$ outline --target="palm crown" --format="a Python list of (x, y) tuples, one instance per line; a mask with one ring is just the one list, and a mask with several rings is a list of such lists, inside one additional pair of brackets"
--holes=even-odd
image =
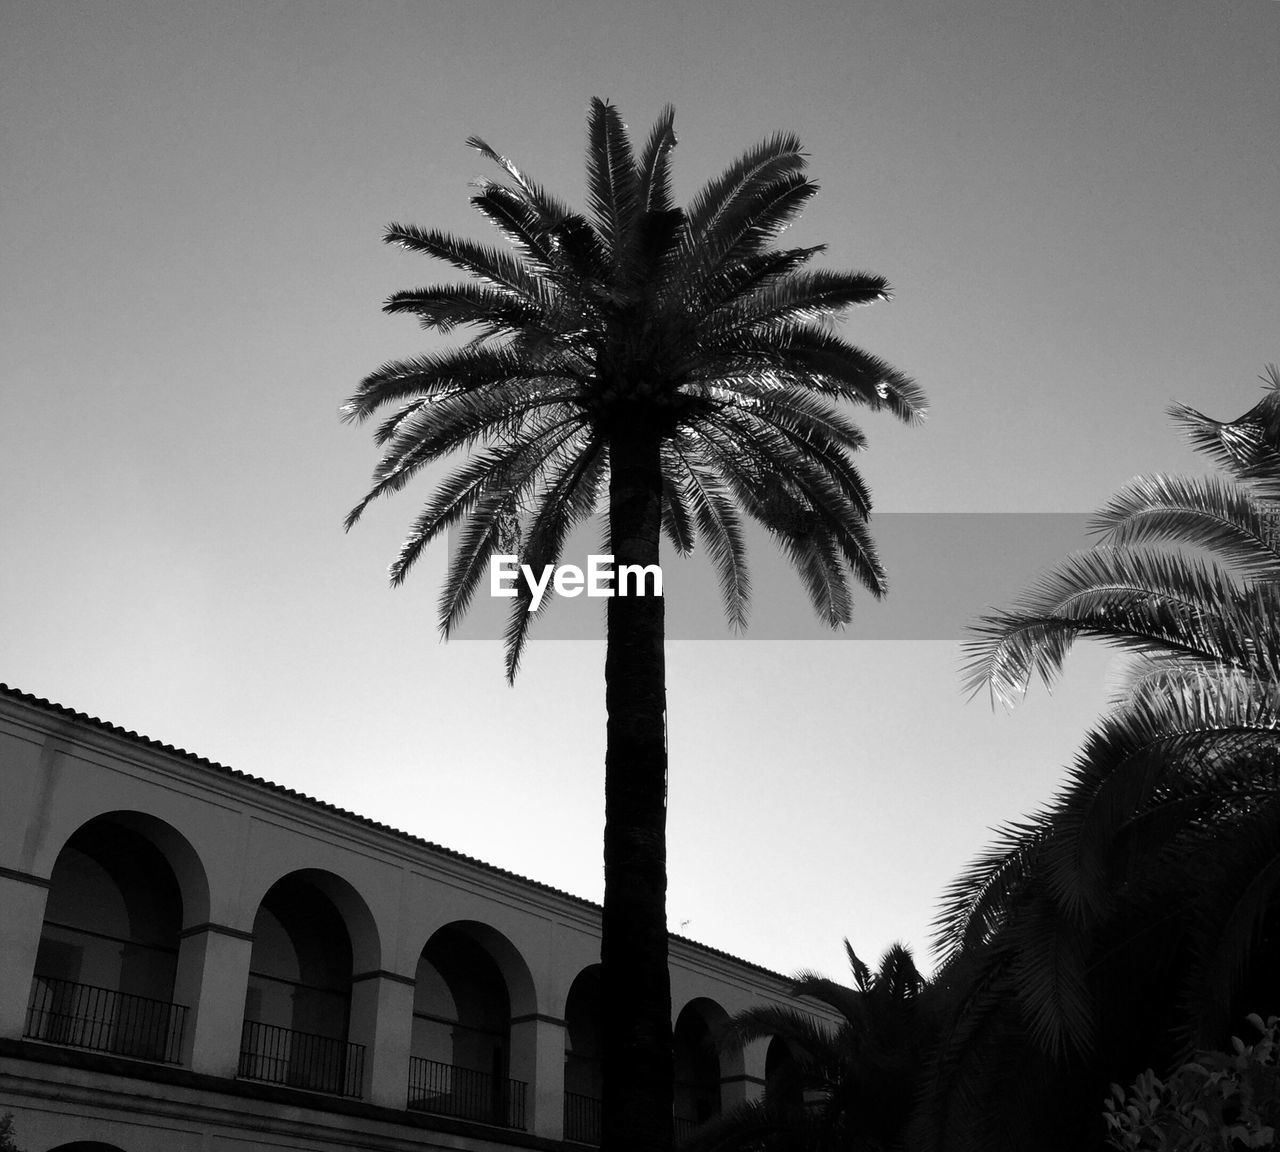
[(902, 1148), (930, 1032), (931, 1012), (927, 1002), (928, 982), (919, 974), (910, 951), (900, 943), (890, 946), (873, 972), (844, 941), (854, 983), (853, 989), (809, 970), (795, 974), (791, 995), (819, 1002), (837, 1018), (834, 1026), (819, 1022), (807, 1010), (779, 1005), (763, 1005), (745, 1009), (730, 1020), (722, 1040), (740, 1044), (761, 1040), (781, 1041), (786, 1055), (770, 1074), (766, 1094), (707, 1123), (684, 1145), (687, 1152), (890, 1152)]
[[(505, 171), (504, 182), (479, 181), (471, 201), (510, 245), (497, 249), (435, 231), (394, 223), (385, 240), (451, 263), (472, 279), (395, 293), (384, 308), (416, 315), (425, 329), (471, 328), (474, 336), (463, 345), (385, 365), (365, 379), (344, 409), (346, 419), (363, 419), (386, 405), (395, 408), (375, 432), (383, 453), (368, 493), (347, 518), (349, 528), (372, 499), (401, 488), (426, 465), (459, 450), (477, 450), (441, 483), (416, 520), (390, 571), (399, 583), (429, 542), (454, 525), (461, 526), (440, 602), (439, 623), (446, 637), (466, 610), (494, 551), (516, 544), (522, 561), (538, 569), (556, 559), (569, 531), (599, 506), (624, 442), (649, 437), (660, 442), (661, 529), (678, 553), (689, 553), (699, 538), (716, 566), (729, 620), (745, 625), (749, 596), (740, 510), (765, 526), (789, 554), (822, 618), (837, 626), (851, 619), (849, 576), (879, 596), (885, 579), (865, 526), (870, 497), (850, 457), (864, 439), (833, 401), (855, 401), (911, 421), (923, 415), (923, 396), (908, 377), (834, 334), (828, 321), (850, 307), (889, 297), (883, 277), (805, 268), (822, 247), (769, 247), (815, 192), (797, 138), (778, 133), (746, 153), (682, 210), (671, 203), (672, 109), (664, 109), (637, 157), (616, 109), (596, 99), (590, 110), (588, 161), (589, 217), (571, 211), (478, 138), (468, 142)], [(531, 619), (529, 590), (520, 585), (507, 632), (507, 671), (514, 678)]]
[[(1026, 1036), (1047, 1064), (1044, 1080), (1058, 1094), (1070, 1081), (1063, 1070), (1106, 1056), (1110, 1079), (1131, 1078), (1141, 1067), (1226, 1040), (1235, 1013), (1276, 1010), (1273, 977), (1280, 934), (1280, 518), (1280, 369), (1270, 368), (1262, 400), (1237, 420), (1220, 422), (1181, 405), (1172, 411), (1198, 449), (1218, 464), (1221, 474), (1203, 478), (1152, 476), (1133, 479), (1096, 516), (1100, 544), (1059, 564), (1011, 610), (984, 617), (970, 646), (972, 682), (1009, 701), (1021, 693), (1032, 676), (1054, 677), (1076, 637), (1100, 638), (1132, 653), (1131, 665), (1109, 713), (1088, 738), (1060, 793), (1041, 812), (1003, 829), (999, 841), (950, 887), (938, 925), (943, 981), (960, 991), (961, 1012), (938, 1061), (939, 1084), (956, 1084)], [(1023, 1050), (1019, 1070), (1026, 1099), (1026, 1070), (1039, 1058)], [(1080, 1091), (1099, 1093), (1106, 1087), (1085, 1076)]]

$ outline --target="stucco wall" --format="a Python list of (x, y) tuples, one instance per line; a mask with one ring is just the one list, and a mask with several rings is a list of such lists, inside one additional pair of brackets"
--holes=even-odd
[[(511, 1000), (510, 1076), (528, 1083), (529, 1132), (549, 1139), (561, 1136), (565, 1007), (570, 985), (599, 955), (598, 907), (449, 853), (301, 797), (31, 700), (0, 693), (0, 1015), (0, 1038), (21, 1041), (50, 878), (60, 851), (86, 822), (110, 815), (154, 843), (174, 872), (182, 898), (182, 935), (173, 999), (189, 1008), (182, 1067), (206, 1077), (235, 1077), (255, 918), (266, 893), (283, 877), (304, 873), (332, 899), (350, 935), (353, 975), (349, 1039), (366, 1045), (364, 1102), (393, 1111), (405, 1108), (415, 976), (425, 945), (440, 929), (454, 924), (485, 949), (501, 971)], [(75, 1139), (104, 1139), (126, 1150), (236, 1147), (243, 1106), (228, 1107), (208, 1085), (188, 1090), (187, 1106), (209, 1112), (198, 1137), (176, 1120), (169, 1105), (178, 1089), (141, 1081), (34, 1063), (26, 1064), (25, 1079), (0, 1077), (0, 1106), (15, 1111), (24, 1145), (35, 1152)], [(785, 979), (677, 939), (671, 949), (673, 1022), (691, 1001), (713, 1022), (762, 1000), (788, 1004)], [(351, 1117), (327, 1114), (323, 1100), (303, 1118), (301, 1109), (258, 1108), (282, 1130), (278, 1147), (322, 1147), (329, 1129), (349, 1143)], [(763, 1080), (764, 1044), (722, 1058), (726, 1102), (753, 1094)], [(123, 1118), (120, 1100), (142, 1092), (158, 1103)], [(440, 1146), (479, 1147), (473, 1132)], [(365, 1140), (383, 1121), (361, 1120)], [(417, 1128), (402, 1137), (423, 1148)], [(60, 1099), (57, 1108), (39, 1101), (41, 1093)], [(277, 1147), (254, 1136), (253, 1147)]]

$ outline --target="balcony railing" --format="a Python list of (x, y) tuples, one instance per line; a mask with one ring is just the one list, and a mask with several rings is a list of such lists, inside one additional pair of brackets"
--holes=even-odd
[(187, 1008), (172, 1003), (64, 980), (37, 977), (33, 982), (23, 1037), (60, 1045), (172, 1064), (179, 1064)]
[[(598, 1146), (601, 1141), (601, 1101), (596, 1098), (569, 1092), (564, 1093), (564, 1140)], [(677, 1116), (673, 1117), (674, 1136), (677, 1146), (687, 1140), (701, 1124), (698, 1120)]]
[(600, 1144), (601, 1125), (601, 1101), (596, 1098), (576, 1093), (564, 1092), (564, 1139), (597, 1146)]
[(673, 1118), (675, 1143), (678, 1146), (690, 1138), (702, 1122), (677, 1115)]
[(358, 1099), (362, 1094), (364, 1047), (336, 1039), (246, 1020), (243, 1025), (238, 1077)]
[(415, 1057), (410, 1060), (409, 1092), (408, 1107), (413, 1110), (477, 1121), (520, 1130), (526, 1129), (525, 1101), (527, 1084), (514, 1080), (498, 1080), (486, 1073)]

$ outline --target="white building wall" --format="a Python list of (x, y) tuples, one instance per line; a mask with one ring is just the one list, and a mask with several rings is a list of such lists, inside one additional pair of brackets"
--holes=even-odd
[[(598, 907), (429, 846), (306, 799), (8, 691), (0, 693), (0, 1046), (11, 1045), (0, 1087), (0, 1111), (14, 1111), (23, 1147), (38, 1152), (77, 1139), (103, 1140), (127, 1151), (328, 1146), (342, 1132), (340, 1146), (381, 1147), (433, 1147), (427, 1125), (443, 1121), (404, 1114), (415, 975), (423, 948), (436, 930), (461, 921), (501, 969), (511, 997), (511, 1077), (528, 1082), (529, 1132), (553, 1140), (562, 1133), (565, 1000), (576, 975), (599, 958)], [(60, 1063), (31, 1059), (21, 1043), (50, 874), (60, 849), (86, 821), (117, 812), (156, 843), (173, 867), (183, 895), (183, 930), (173, 999), (189, 1007), (182, 1070), (164, 1076), (141, 1063), (130, 1077), (102, 1058), (59, 1052)], [(303, 870), (313, 873), (342, 914), (351, 937), (354, 972), (349, 1039), (366, 1045), (364, 1103), (339, 1105), (323, 1098), (283, 1107), (235, 1081), (255, 914), (265, 894), (280, 878)], [(672, 943), (673, 1011), (703, 999), (726, 1016), (763, 1000), (789, 1004), (785, 979), (678, 939)], [(731, 1058), (725, 1103), (751, 1096), (763, 1082), (764, 1044)], [(440, 1148), (513, 1147), (530, 1138), (496, 1129), (485, 1135), (455, 1121)]]

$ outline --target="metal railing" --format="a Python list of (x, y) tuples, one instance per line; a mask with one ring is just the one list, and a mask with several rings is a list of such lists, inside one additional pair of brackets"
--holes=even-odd
[[(602, 1104), (600, 1099), (570, 1092), (564, 1092), (564, 1140), (598, 1146), (601, 1142)], [(677, 1115), (673, 1117), (674, 1136), (677, 1146), (689, 1139), (702, 1122)]]
[(599, 1145), (601, 1137), (601, 1102), (598, 1098), (565, 1091), (564, 1097), (564, 1139), (586, 1144)]
[(413, 1110), (477, 1121), (522, 1130), (526, 1129), (526, 1083), (514, 1080), (499, 1080), (487, 1073), (415, 1057), (410, 1060), (408, 1107)]
[(342, 1096), (360, 1098), (362, 1094), (364, 1046), (332, 1038), (246, 1020), (243, 1025), (238, 1077)]
[(703, 1122), (677, 1115), (673, 1117), (674, 1135), (677, 1146), (688, 1140)]
[(60, 1045), (172, 1064), (179, 1064), (187, 1008), (172, 1003), (74, 982), (37, 976), (33, 982), (23, 1037)]

